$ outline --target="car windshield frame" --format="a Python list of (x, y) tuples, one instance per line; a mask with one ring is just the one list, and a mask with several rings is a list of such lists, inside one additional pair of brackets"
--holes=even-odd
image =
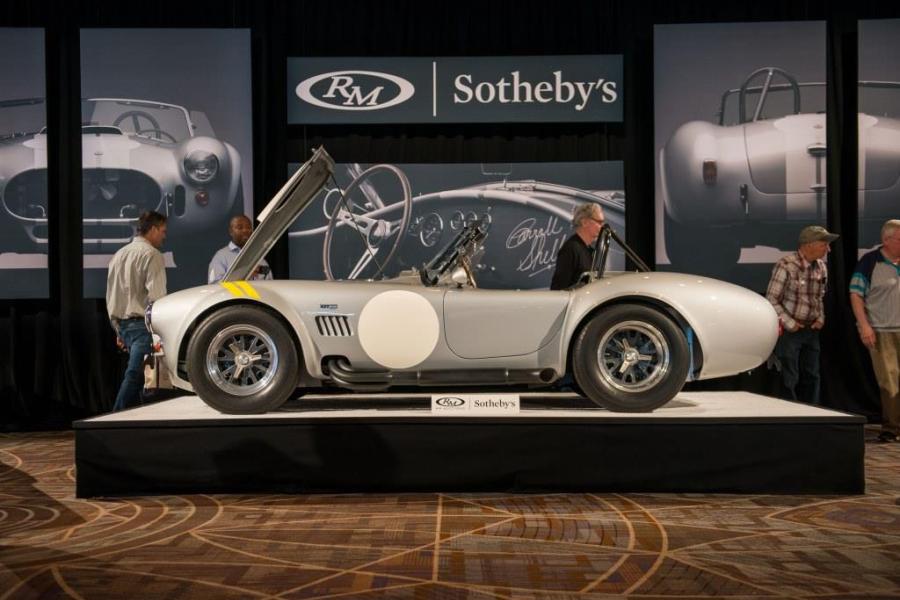
[[(826, 87), (826, 82), (815, 82), (804, 82), (782, 83), (754, 86), (743, 88), (745, 95), (754, 94), (761, 95), (754, 108), (754, 116), (749, 117), (738, 109), (738, 121), (729, 125), (740, 125), (765, 119), (762, 116), (768, 92), (779, 92), (792, 90), (794, 86), (801, 91), (805, 88)], [(724, 91), (716, 114), (718, 126), (726, 126), (725, 117), (727, 113), (728, 103), (732, 96), (740, 95), (742, 88), (735, 88)], [(860, 80), (857, 88), (867, 89), (900, 90), (900, 82), (875, 80)], [(802, 101), (802, 93), (799, 101), (796, 105), (794, 114), (803, 114)]]
[[(784, 83), (754, 86), (743, 88), (745, 95), (760, 94), (754, 108), (753, 115), (748, 118), (745, 106), (743, 111), (738, 107), (738, 121), (733, 125), (739, 125), (777, 117), (762, 117), (768, 95), (772, 92), (778, 92), (789, 91), (795, 88), (801, 90), (805, 88), (826, 87), (826, 82), (799, 82), (794, 84)], [(719, 108), (716, 113), (718, 124), (726, 127), (725, 118), (729, 98), (734, 95), (740, 95), (742, 88), (728, 89), (722, 95)], [(802, 97), (795, 102), (793, 114), (802, 114)]]
[(652, 270), (640, 257), (614, 230), (608, 223), (603, 225), (594, 244), (591, 269), (588, 273), (587, 280), (581, 283), (588, 283), (595, 280), (602, 279), (606, 271), (607, 258), (609, 253), (610, 246), (613, 241), (623, 250), (628, 258), (632, 260), (638, 272), (651, 272)]
[[(144, 135), (137, 132), (150, 129), (135, 129), (135, 125), (142, 119), (152, 125), (145, 117), (132, 117), (135, 121), (131, 123), (133, 132), (121, 126), (128, 121), (121, 118), (129, 113), (144, 113), (155, 119), (159, 129), (173, 138), (177, 144), (196, 136), (196, 127), (191, 118), (188, 110), (182, 106), (165, 102), (120, 98), (97, 97), (83, 99), (81, 105), (82, 127), (117, 127), (122, 133), (148, 139), (160, 139), (150, 135)], [(120, 110), (107, 111), (116, 115), (110, 118), (104, 110), (99, 112), (103, 119), (93, 119), (98, 113), (98, 109), (106, 106), (121, 107)]]
[[(862, 107), (863, 104), (868, 104), (868, 102), (862, 98), (862, 90), (900, 90), (900, 82), (894, 81), (872, 80), (863, 80), (858, 83), (858, 106)], [(883, 112), (884, 116), (892, 116), (895, 118), (900, 118), (900, 107), (895, 101), (888, 104), (893, 107), (899, 106), (891, 115)], [(870, 111), (871, 106), (867, 106), (865, 111), (860, 108), (860, 113), (864, 112), (867, 114), (877, 114)]]

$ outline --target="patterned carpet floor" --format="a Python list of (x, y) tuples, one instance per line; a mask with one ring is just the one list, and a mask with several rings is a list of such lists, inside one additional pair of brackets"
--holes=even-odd
[(867, 430), (865, 496), (768, 496), (673, 494), (595, 494), (512, 495), (471, 493), (140, 497), (120, 500), (81, 500), (74, 498), (74, 438), (70, 432), (0, 435), (0, 600), (25, 598), (128, 599), (235, 598), (536, 599), (601, 598), (682, 599), (721, 597), (737, 599), (811, 598), (840, 600), (900, 597), (900, 444), (873, 444), (875, 430)]

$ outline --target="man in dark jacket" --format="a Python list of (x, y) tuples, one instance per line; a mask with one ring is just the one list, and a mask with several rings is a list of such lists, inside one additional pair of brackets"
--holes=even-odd
[(559, 290), (568, 289), (578, 282), (582, 274), (591, 269), (593, 256), (593, 246), (599, 234), (604, 223), (604, 214), (600, 205), (592, 203), (584, 203), (575, 208), (572, 222), (575, 229), (574, 233), (560, 248), (550, 286), (550, 290)]

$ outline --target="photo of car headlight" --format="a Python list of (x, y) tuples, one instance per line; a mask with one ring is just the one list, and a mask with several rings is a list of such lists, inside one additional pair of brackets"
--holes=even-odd
[(202, 150), (194, 150), (187, 155), (184, 160), (184, 168), (188, 177), (195, 182), (202, 184), (210, 182), (217, 174), (219, 167), (219, 161), (216, 155), (210, 152)]

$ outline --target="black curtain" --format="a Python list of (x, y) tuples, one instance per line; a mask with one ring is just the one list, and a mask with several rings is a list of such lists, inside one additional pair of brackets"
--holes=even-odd
[[(858, 341), (845, 290), (856, 259), (856, 138), (857, 19), (900, 17), (900, 4), (869, 1), (728, 3), (708, 1), (655, 3), (620, 0), (458, 0), (442, 4), (407, 0), (335, 0), (331, 2), (260, 0), (130, 3), (106, 0), (59, 3), (48, 0), (0, 4), (0, 27), (42, 27), (46, 33), (47, 86), (51, 297), (45, 301), (0, 300), (0, 429), (68, 426), (70, 419), (104, 412), (112, 406), (125, 361), (117, 352), (102, 301), (82, 299), (81, 246), (81, 167), (79, 30), (83, 27), (234, 27), (251, 29), (253, 58), (254, 202), (258, 211), (282, 184), (287, 163), (305, 160), (311, 148), (323, 144), (340, 162), (460, 162), (624, 160), (627, 205), (626, 224), (629, 243), (646, 259), (654, 257), (653, 25), (665, 23), (816, 20), (827, 21), (828, 99), (828, 226), (842, 235), (830, 257), (831, 285), (827, 299), (828, 323), (823, 333), (823, 400), (826, 405), (879, 418), (878, 399), (867, 355)], [(616, 124), (525, 124), (346, 126), (286, 126), (286, 56), (471, 56), (624, 53), (624, 122)], [(691, 384), (694, 389), (741, 389), (775, 394), (779, 379), (762, 367), (747, 375)], [(287, 275), (287, 247), (277, 246), (270, 261), (277, 277)]]

